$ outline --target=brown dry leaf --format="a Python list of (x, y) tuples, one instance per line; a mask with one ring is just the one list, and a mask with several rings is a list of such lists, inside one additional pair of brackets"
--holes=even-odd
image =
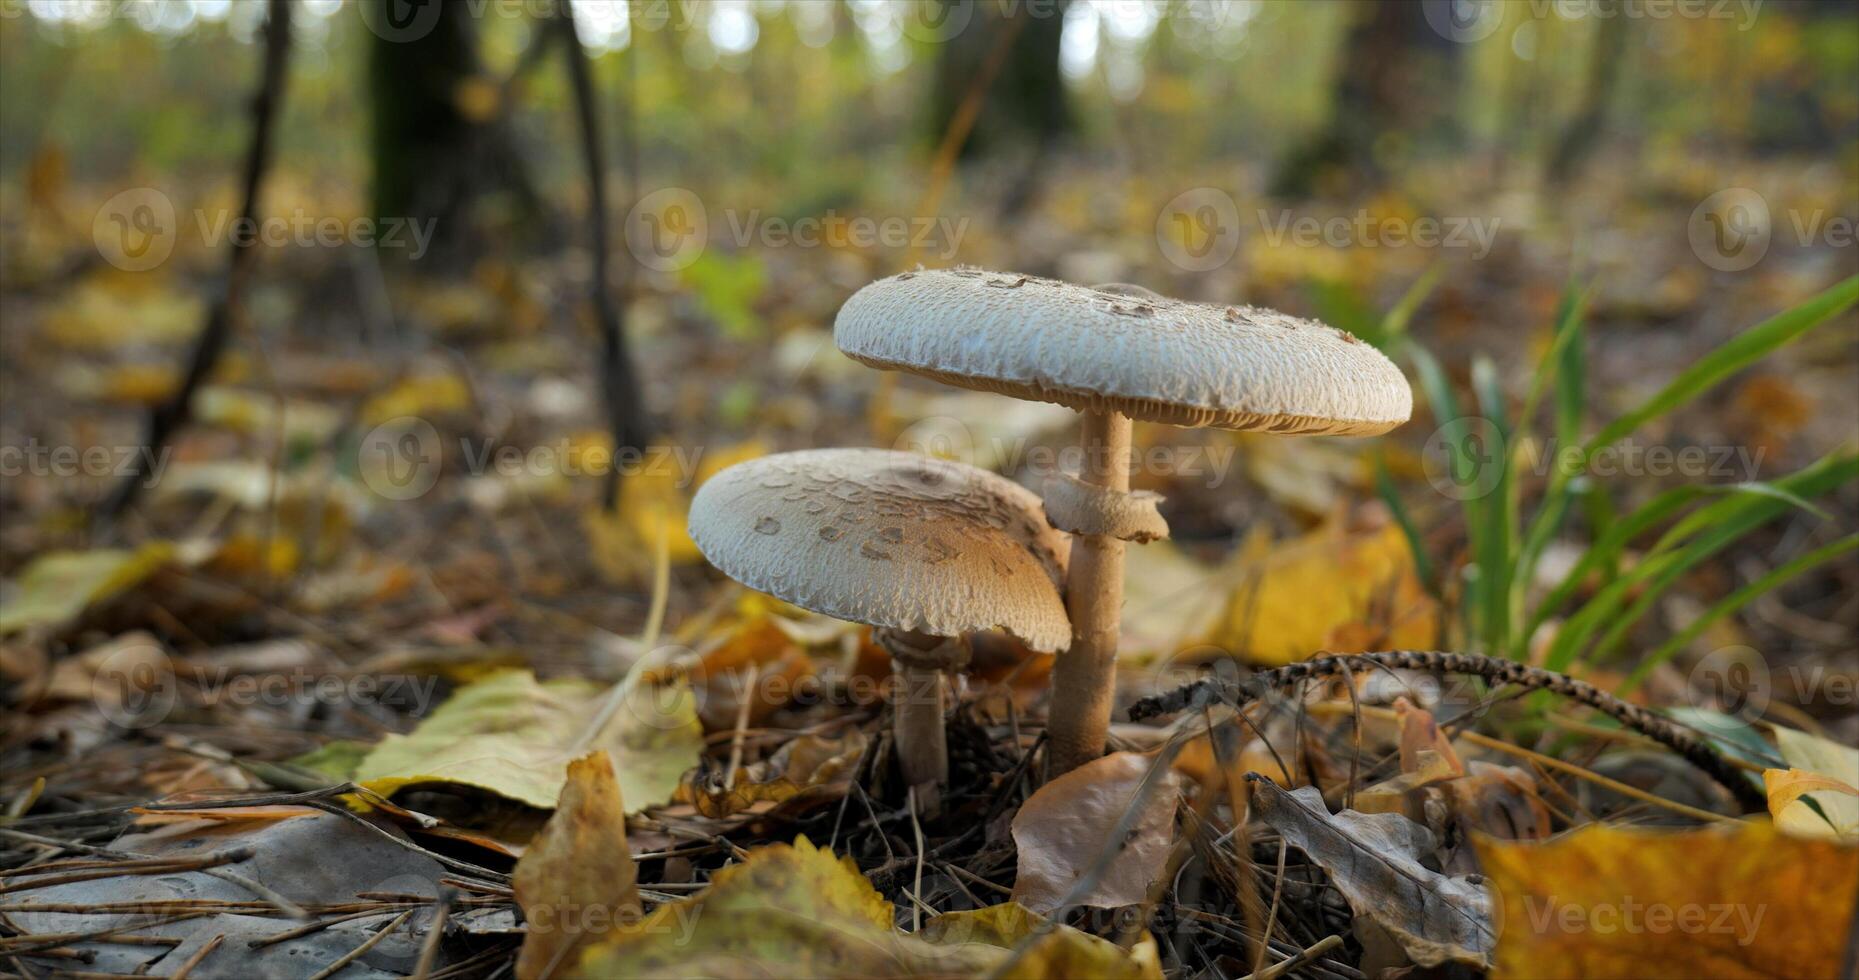
[(1256, 815), (1281, 833), (1286, 841), (1322, 867), (1359, 917), (1367, 917), (1393, 937), (1414, 963), (1427, 967), (1453, 962), (1474, 966), (1485, 965), (1496, 938), (1489, 895), (1470, 879), (1449, 877), (1427, 869), (1420, 861), (1437, 849), (1432, 833), (1423, 826), (1399, 814), (1329, 813), (1316, 787), (1304, 787), (1288, 792), (1254, 776), (1252, 803)]
[(899, 933), (893, 926), (894, 907), (872, 887), (850, 858), (837, 857), (800, 836), (792, 845), (780, 844), (754, 849), (744, 861), (719, 871), (708, 889), (687, 900), (663, 904), (641, 921), (621, 928), (586, 952), (573, 975), (590, 977), (669, 978), (901, 978), (981, 976), (999, 973), (1013, 955), (1012, 947), (1041, 926), (1050, 926), (1045, 937), (1032, 943), (1004, 976), (1019, 978), (1161, 978), (1153, 940), (1146, 936), (1130, 951), (1066, 926), (1052, 925), (1023, 910), (1000, 907), (939, 917), (917, 935)]
[(642, 906), (636, 883), (637, 868), (627, 844), (625, 808), (608, 754), (599, 750), (570, 763), (556, 810), (516, 865), (512, 882), (517, 903), (522, 907), (528, 930), (515, 968), (519, 980), (537, 980), (559, 974), (578, 961), (580, 950), (637, 918)]
[(1044, 784), (1022, 805), (1010, 828), (1019, 854), (1014, 900), (1043, 915), (1061, 907), (1078, 881), (1108, 848), (1122, 847), (1093, 886), (1075, 901), (1075, 905), (1112, 908), (1144, 902), (1164, 868), (1173, 842), (1178, 778), (1169, 771), (1141, 803), (1142, 809), (1126, 842), (1114, 841), (1112, 835), (1156, 760), (1148, 755), (1120, 751), (1089, 763)]
[(1788, 836), (1765, 821), (1743, 821), (1731, 828), (1661, 831), (1593, 825), (1544, 843), (1519, 843), (1480, 838), (1474, 840), (1484, 872), (1502, 901), (1502, 923), (1493, 970), (1495, 977), (1831, 977), (1839, 975), (1859, 886), (1859, 848)]
[(801, 735), (784, 745), (766, 760), (739, 768), (732, 788), (721, 787), (722, 772), (690, 771), (681, 781), (673, 801), (692, 804), (702, 816), (713, 818), (729, 817), (761, 802), (782, 803), (815, 790), (821, 798), (835, 798), (845, 793), (845, 785), (867, 744), (865, 734), (855, 729), (834, 740), (814, 735)]

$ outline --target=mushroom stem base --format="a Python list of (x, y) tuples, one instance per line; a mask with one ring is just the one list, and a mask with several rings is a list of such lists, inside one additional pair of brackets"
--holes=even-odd
[(897, 687), (893, 722), (899, 765), (907, 785), (915, 789), (920, 808), (928, 814), (939, 809), (941, 787), (947, 782), (948, 770), (941, 671), (893, 661)]
[(944, 719), (945, 708), (943, 671), (962, 668), (967, 659), (968, 649), (960, 639), (940, 638), (921, 633), (885, 629), (876, 631), (874, 638), (892, 657), (896, 684), (893, 694), (893, 728), (899, 765), (907, 785), (915, 789), (920, 812), (930, 816), (940, 812), (940, 792), (949, 777)]
[[(1065, 599), (1074, 630), (1070, 648), (1056, 657), (1052, 673), (1053, 701), (1049, 719), (1049, 775), (1056, 776), (1103, 756), (1113, 702), (1124, 573), (1125, 542), (1109, 535), (1084, 534), (1074, 538)], [(1084, 483), (1122, 494), (1128, 492), (1132, 422), (1128, 416), (1115, 412), (1092, 412), (1084, 415), (1082, 442), (1084, 466), (1081, 476)]]

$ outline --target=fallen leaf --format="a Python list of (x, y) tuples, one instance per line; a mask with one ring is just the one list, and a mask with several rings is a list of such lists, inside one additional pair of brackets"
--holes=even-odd
[(580, 950), (640, 915), (641, 904), (636, 883), (637, 869), (626, 841), (626, 813), (608, 753), (600, 750), (571, 763), (554, 813), (517, 863), (512, 880), (516, 902), (522, 907), (528, 930), (515, 967), (519, 980), (541, 980), (578, 961)]
[[(221, 934), (226, 938), (197, 964), (199, 977), (305, 976), (332, 965), (366, 941), (398, 913), (392, 905), (372, 916), (330, 922), (329, 927), (282, 941), (257, 942), (289, 929), (288, 920), (228, 911), (175, 920), (132, 910), (175, 901), (248, 902), (256, 898), (248, 888), (198, 870), (179, 870), (161, 874), (127, 874), (24, 889), (6, 896), (9, 923), (29, 945), (35, 935), (71, 933), (127, 926), (130, 935), (176, 939), (180, 944), (83, 942), (69, 947), (87, 958), (85, 969), (114, 974), (169, 974)], [(241, 878), (262, 883), (293, 902), (311, 904), (358, 902), (361, 895), (388, 893), (436, 897), (446, 870), (430, 857), (407, 849), (389, 828), (377, 826), (378, 833), (343, 816), (295, 806), (290, 819), (193, 820), (136, 828), (108, 845), (115, 849), (184, 860), (234, 848), (249, 848), (251, 856), (220, 866)], [(352, 963), (343, 976), (380, 977), (409, 975), (416, 966), (431, 913), (423, 911)], [(23, 959), (43, 974), (71, 969), (72, 959)], [(84, 912), (36, 911), (17, 906), (85, 906)], [(445, 942), (438, 959), (441, 966), (454, 959)]]
[(686, 900), (662, 904), (643, 920), (619, 929), (585, 953), (575, 973), (582, 976), (645, 978), (756, 978), (798, 976), (821, 978), (887, 978), (991, 975), (1009, 962), (1013, 946), (1043, 926), (1050, 931), (1030, 945), (1005, 976), (1031, 978), (1144, 978), (1156, 980), (1161, 976), (1152, 938), (1145, 937), (1131, 952), (1066, 926), (1047, 923), (1030, 912), (1002, 907), (936, 917), (920, 934), (902, 934), (893, 927), (894, 907), (869, 884), (850, 857), (837, 857), (800, 836), (794, 843), (755, 848), (744, 861), (718, 871), (709, 888)]
[[(1830, 793), (1859, 797), (1859, 788), (1828, 776), (1798, 769), (1767, 769), (1763, 774), (1769, 809), (1776, 826), (1790, 833), (1802, 836), (1836, 839), (1849, 838), (1859, 839), (1859, 825), (1837, 825), (1832, 823), (1833, 813), (1829, 812)], [(1812, 798), (1821, 806), (1818, 811), (1804, 803), (1801, 798), (1811, 793), (1818, 794)]]
[(0, 608), (0, 636), (33, 627), (58, 627), (73, 621), (88, 607), (134, 587), (167, 562), (174, 552), (169, 543), (156, 541), (134, 549), (102, 549), (87, 551), (52, 551), (38, 556), (20, 572), (13, 598)]
[(1162, 540), (1126, 549), (1124, 609), (1121, 620), (1120, 658), (1139, 662), (1153, 656), (1169, 656), (1213, 640), (1242, 575), (1207, 565), (1183, 553), (1172, 541)]
[[(1776, 726), (1774, 732), (1778, 748), (1783, 758), (1792, 768), (1828, 777), (1850, 787), (1859, 786), (1859, 750), (1793, 729)], [(1859, 832), (1859, 797), (1818, 789), (1803, 798), (1817, 805), (1824, 819), (1812, 819), (1806, 802), (1797, 799), (1783, 808), (1791, 816), (1783, 829), (1813, 828), (1813, 832), (1825, 835), (1825, 830), (1832, 829), (1833, 835), (1844, 838)]]
[(1013, 818), (1011, 831), (1018, 851), (1017, 875), (1013, 899), (1044, 915), (1062, 906), (1078, 881), (1108, 848), (1118, 852), (1090, 889), (1073, 901), (1074, 905), (1111, 908), (1144, 903), (1165, 866), (1173, 842), (1178, 779), (1171, 770), (1141, 802), (1142, 809), (1127, 840), (1118, 842), (1112, 836), (1156, 760), (1153, 756), (1121, 751), (1083, 765), (1046, 783), (1030, 796)]
[(1314, 651), (1357, 652), (1366, 649), (1425, 649), (1434, 645), (1435, 606), (1415, 572), (1411, 551), (1399, 528), (1391, 523), (1369, 532), (1352, 533), (1335, 521), (1276, 549), (1259, 564), (1252, 586), (1235, 591), (1224, 625), (1212, 642), (1261, 664), (1282, 665), (1304, 659)]
[(916, 936), (935, 945), (975, 944), (1012, 950), (1044, 927), (1049, 929), (1025, 948), (1010, 977), (1045, 977), (1089, 980), (1093, 978), (1142, 977), (1157, 980), (1162, 976), (1158, 951), (1154, 939), (1146, 934), (1128, 951), (1114, 943), (1067, 926), (1049, 927), (1049, 920), (1015, 901), (979, 909), (948, 913), (932, 918)]
[(801, 735), (789, 741), (766, 760), (739, 768), (731, 788), (721, 786), (723, 772), (693, 770), (684, 776), (673, 799), (693, 805), (701, 815), (713, 818), (727, 817), (746, 810), (758, 803), (782, 803), (813, 791), (825, 799), (843, 796), (847, 783), (867, 744), (864, 734), (855, 729), (839, 739), (830, 739), (815, 735)]
[(1396, 813), (1368, 814), (1347, 810), (1331, 815), (1315, 786), (1285, 791), (1263, 778), (1251, 776), (1253, 812), (1326, 871), (1358, 917), (1367, 917), (1393, 937), (1415, 964), (1431, 967), (1449, 962), (1485, 966), (1496, 939), (1490, 896), (1471, 879), (1449, 877), (1427, 869), (1421, 861), (1437, 849), (1432, 833), (1424, 826)]
[(1595, 824), (1546, 842), (1510, 842), (1480, 837), (1474, 841), (1484, 873), (1502, 901), (1502, 924), (1492, 972), (1494, 977), (1831, 977), (1839, 974), (1859, 885), (1859, 848), (1788, 836), (1764, 821), (1742, 821), (1733, 826), (1659, 831)]
[(583, 524), (592, 542), (591, 556), (602, 574), (611, 581), (631, 582), (649, 574), (662, 540), (673, 565), (699, 562), (703, 558), (686, 529), (690, 496), (711, 475), (732, 464), (767, 454), (766, 445), (752, 441), (700, 454), (701, 464), (694, 473), (687, 471), (686, 457), (674, 452), (665, 457), (646, 456), (646, 462), (627, 474), (622, 482), (616, 508), (594, 508), (584, 513)]
[(400, 381), (388, 390), (376, 395), (365, 403), (360, 413), (363, 424), (371, 427), (400, 417), (413, 416), (429, 419), (467, 410), (471, 403), (471, 393), (464, 380), (455, 374), (417, 374)]
[[(415, 783), (453, 783), (477, 787), (542, 809), (552, 808), (565, 780), (570, 750), (597, 713), (607, 689), (575, 677), (539, 682), (528, 671), (501, 671), (461, 689), (407, 735), (387, 735), (358, 766), (355, 780), (383, 796)], [(674, 679), (660, 684), (629, 684), (619, 709), (589, 748), (610, 751), (623, 798), (633, 812), (669, 801), (685, 771), (698, 763), (704, 744), (689, 685)]]

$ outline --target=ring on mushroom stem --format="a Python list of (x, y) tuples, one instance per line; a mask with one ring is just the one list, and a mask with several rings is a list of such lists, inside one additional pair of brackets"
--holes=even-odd
[(1409, 419), (1412, 395), (1403, 374), (1378, 350), (1335, 328), (1263, 308), (1203, 305), (1162, 297), (1138, 286), (1115, 284), (1094, 288), (1024, 275), (957, 269), (908, 273), (869, 284), (848, 300), (835, 320), (835, 342), (845, 354), (872, 367), (907, 371), (959, 386), (1065, 405), (1082, 412), (1080, 487), (1059, 479), (1047, 494), (1047, 513), (1054, 523), (1077, 534), (1065, 593), (1072, 626), (1071, 649), (1055, 660), (1048, 734), (1053, 775), (1102, 755), (1114, 695), (1125, 543), (1165, 536), (1166, 526), (1150, 500), (1129, 491), (1132, 420), (1291, 434), (1368, 435), (1383, 433)]
[(892, 656), (898, 687), (892, 714), (900, 767), (925, 813), (937, 813), (948, 769), (943, 724), (943, 673), (964, 667), (970, 653), (965, 634), (1002, 628), (1041, 652), (1063, 649), (1072, 631), (1059, 590), (1067, 565), (1067, 541), (1045, 521), (1038, 496), (1006, 478), (966, 465), (908, 453), (871, 449), (827, 449), (778, 454), (736, 464), (708, 479), (693, 498), (689, 519), (690, 535), (709, 561), (735, 580), (809, 610), (874, 627), (874, 640)]

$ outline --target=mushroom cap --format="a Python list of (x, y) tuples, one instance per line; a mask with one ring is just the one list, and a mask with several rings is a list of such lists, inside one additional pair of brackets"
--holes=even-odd
[(975, 467), (911, 453), (873, 449), (823, 449), (776, 454), (729, 466), (706, 481), (694, 496), (689, 515), (689, 534), (709, 561), (737, 581), (812, 611), (870, 625), (950, 637), (993, 628), (1005, 629), (1039, 651), (1061, 650), (1069, 644), (1071, 628), (1059, 588), (1069, 553), (1069, 540), (1045, 521), (1039, 497), (1012, 481)]
[(1124, 286), (1100, 290), (1044, 278), (964, 269), (908, 272), (871, 283), (849, 298), (836, 317), (835, 340), (845, 354), (870, 366), (912, 372), (954, 385), (1061, 404), (1083, 411), (1117, 411), (1137, 419), (1179, 425), (1305, 434), (1368, 435), (1388, 431), (1411, 417), (1412, 393), (1401, 371), (1376, 348), (1336, 328), (1264, 308), (1205, 305), (1161, 297)]

